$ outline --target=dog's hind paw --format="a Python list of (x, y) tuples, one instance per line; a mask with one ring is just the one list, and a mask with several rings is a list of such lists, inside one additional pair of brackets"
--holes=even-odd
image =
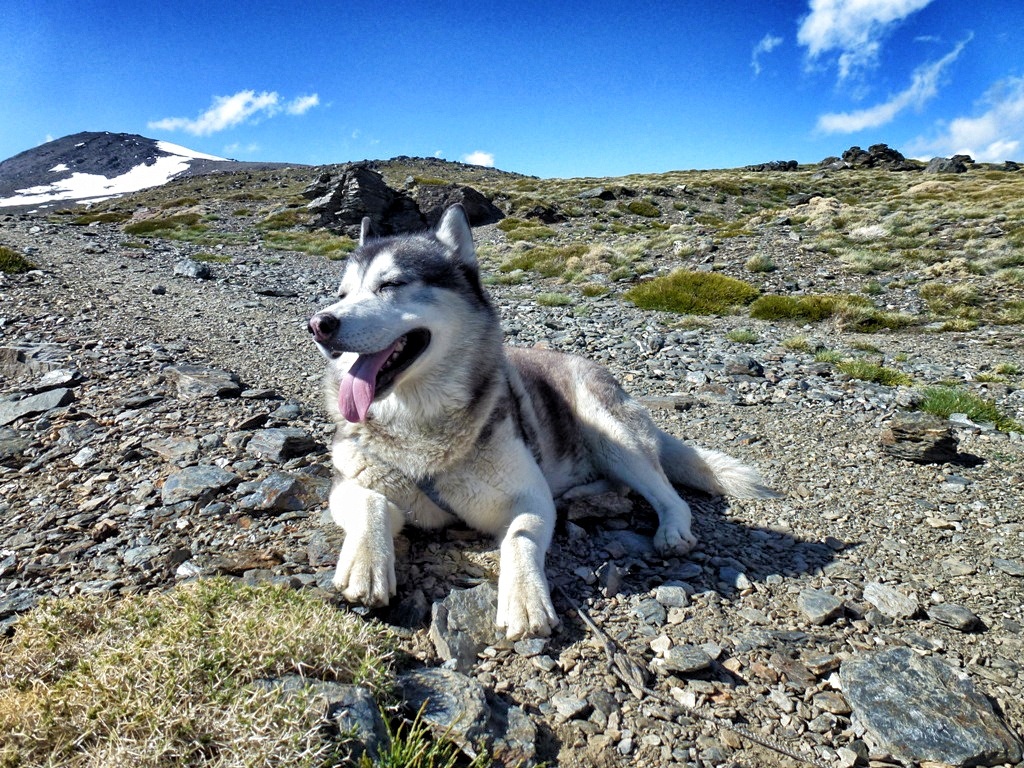
[(693, 535), (688, 526), (677, 525), (670, 523), (659, 526), (653, 540), (654, 547), (661, 555), (680, 555), (689, 553), (697, 544), (697, 538)]
[(368, 551), (357, 551), (350, 555), (343, 546), (332, 582), (334, 586), (348, 602), (360, 604), (370, 607), (386, 606), (396, 591), (396, 581), (393, 555), (389, 557), (375, 557)]

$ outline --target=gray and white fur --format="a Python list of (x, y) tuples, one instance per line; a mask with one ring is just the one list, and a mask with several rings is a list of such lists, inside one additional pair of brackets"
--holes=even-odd
[(434, 232), (373, 239), (364, 220), (360, 246), (349, 259), (341, 281), (338, 301), (310, 318), (309, 329), (328, 363), (326, 403), (338, 426), (331, 453), (337, 475), (330, 499), (332, 518), (346, 532), (333, 582), (347, 600), (371, 606), (386, 605), (396, 591), (393, 539), (406, 522), (425, 527), (443, 526), (457, 518), (500, 539), (497, 624), (510, 639), (548, 635), (558, 622), (545, 574), (545, 557), (555, 525), (555, 498), (576, 498), (610, 489), (631, 488), (648, 500), (660, 517), (654, 544), (664, 554), (686, 554), (695, 544), (689, 507), (672, 486), (677, 483), (715, 494), (748, 497), (772, 495), (754, 470), (725, 454), (686, 444), (656, 427), (647, 412), (626, 394), (607, 369), (584, 359), (547, 350), (503, 346), (499, 319), (482, 286), (470, 227), (463, 208), (449, 207)]

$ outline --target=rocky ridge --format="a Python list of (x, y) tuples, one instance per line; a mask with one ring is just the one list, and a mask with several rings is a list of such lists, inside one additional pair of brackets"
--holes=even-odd
[[(466, 677), (476, 732), (495, 733), (497, 753), (567, 765), (788, 765), (796, 762), (746, 740), (731, 728), (757, 733), (823, 765), (893, 765), (924, 760), (993, 765), (1019, 763), (1024, 694), (1024, 524), (1020, 508), (1024, 445), (1019, 436), (962, 420), (949, 427), (957, 452), (943, 464), (909, 462), (884, 450), (882, 434), (915, 393), (851, 378), (782, 343), (795, 328), (726, 317), (687, 327), (668, 315), (637, 311), (610, 297), (593, 299), (587, 314), (538, 302), (543, 284), (492, 285), (510, 344), (544, 344), (604, 361), (669, 431), (755, 463), (784, 498), (736, 502), (690, 495), (700, 547), (689, 557), (662, 559), (649, 544), (656, 523), (641, 499), (605, 497), (571, 505), (547, 560), (563, 625), (552, 639), (509, 646), (488, 635), (488, 585), (498, 568), (493, 542), (461, 527), (435, 533), (408, 532), (399, 541), (399, 596), (379, 617), (403, 628), (407, 650), (429, 670), (440, 665)], [(331, 433), (319, 403), (320, 362), (305, 332), (305, 320), (332, 293), (339, 268), (326, 260), (249, 245), (224, 245), (230, 263), (205, 263), (207, 280), (174, 269), (200, 249), (187, 243), (157, 240), (145, 251), (125, 247), (117, 225), (74, 227), (31, 216), (0, 216), (0, 240), (29, 254), (41, 270), (0, 279), (0, 621), (7, 627), (44, 596), (80, 593), (127, 594), (213, 573), (329, 591), (338, 535), (320, 520), (331, 475), (325, 451)], [(967, 380), (1020, 351), (1015, 333), (996, 329), (964, 334), (886, 336), (886, 356), (903, 356), (905, 370), (926, 381)], [(963, 705), (972, 715), (971, 754), (927, 751), (909, 737), (921, 697), (898, 704), (877, 697), (878, 680), (911, 680), (925, 673), (928, 690), (945, 690), (936, 712)], [(639, 698), (610, 664), (609, 649), (643, 671)], [(811, 347), (849, 345), (852, 337), (831, 326), (814, 326)], [(1020, 418), (1022, 391), (992, 384), (990, 393)], [(450, 636), (441, 617), (456, 611), (466, 616), (447, 625), (479, 629)], [(731, 341), (727, 333), (754, 326), (756, 342)], [(485, 246), (502, 241), (494, 226), (475, 233)], [(606, 636), (606, 643), (572, 610), (575, 603)], [(409, 681), (410, 691), (431, 681), (423, 675)]]

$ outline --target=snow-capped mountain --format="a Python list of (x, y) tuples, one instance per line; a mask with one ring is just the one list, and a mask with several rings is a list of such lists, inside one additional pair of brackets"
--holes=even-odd
[(63, 207), (69, 204), (94, 202), (164, 184), (177, 177), (200, 175), (223, 170), (236, 170), (242, 167), (277, 165), (244, 163), (197, 152), (178, 145), (131, 134), (100, 132), (83, 132), (45, 143), (0, 163), (0, 209)]

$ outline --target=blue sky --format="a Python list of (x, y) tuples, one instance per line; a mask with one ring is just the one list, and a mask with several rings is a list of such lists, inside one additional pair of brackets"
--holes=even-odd
[(324, 2), (117, 2), (101, 0), (0, 0), (0, 159), (55, 138), (84, 130), (137, 133), (234, 159), (320, 164), (399, 155), (436, 156), (547, 177), (598, 176), (697, 168), (725, 168), (772, 160), (818, 161), (854, 146), (885, 142), (911, 157), (969, 152), (979, 161), (1024, 160), (1024, 2), (1020, 0), (870, 0), (591, 2)]

